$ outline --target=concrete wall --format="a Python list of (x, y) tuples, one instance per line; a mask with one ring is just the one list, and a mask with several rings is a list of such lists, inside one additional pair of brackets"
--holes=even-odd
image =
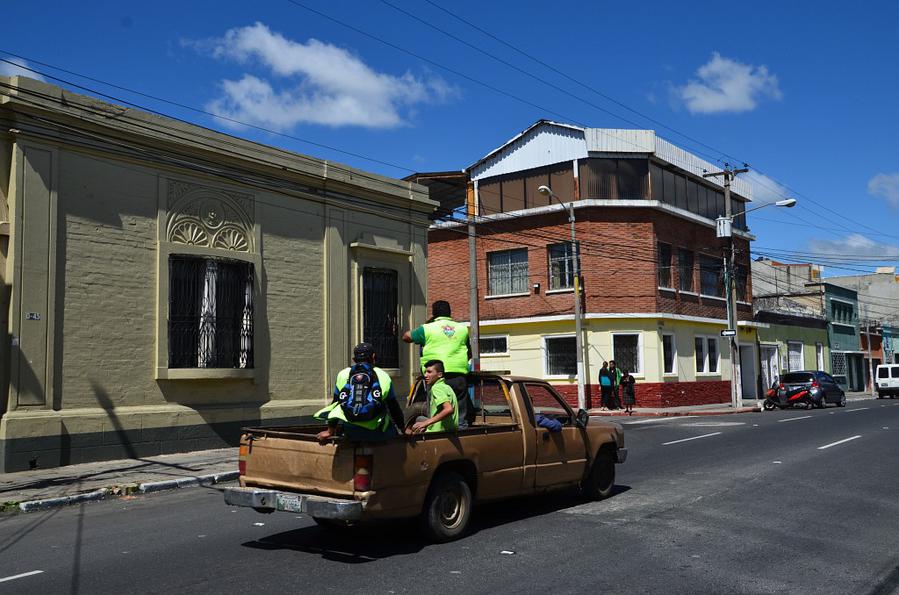
[[(8, 236), (0, 234), (4, 280), (10, 291), (8, 338), (1, 342), (4, 392), (0, 394), (0, 472), (112, 458), (136, 457), (236, 444), (241, 426), (260, 423), (291, 423), (328, 401), (335, 372), (347, 365), (353, 344), (363, 339), (361, 275), (365, 265), (394, 269), (399, 275), (399, 326), (407, 328), (424, 317), (426, 290), (426, 232), (431, 205), (421, 187), (354, 171), (351, 181), (305, 176), (301, 183), (281, 167), (247, 162), (228, 164), (226, 177), (124, 153), (100, 141), (88, 147), (66, 134), (47, 139), (28, 133), (29, 119), (20, 117), (17, 105), (0, 105), (0, 119), (18, 120), (19, 134), (0, 138), (0, 185), (10, 212)], [(168, 368), (169, 256), (180, 254), (251, 262), (254, 272), (253, 367), (244, 368)], [(416, 354), (402, 343), (399, 367), (389, 370), (401, 392), (410, 384)], [(233, 159), (233, 155), (182, 147), (187, 165)], [(255, 184), (236, 181), (241, 166), (251, 170)], [(240, 146), (241, 141), (204, 131), (218, 141)], [(154, 147), (154, 158), (163, 159), (169, 154)], [(330, 175), (345, 175), (333, 164)], [(183, 134), (201, 134), (187, 125)], [(63, 117), (48, 106), (50, 116)]]

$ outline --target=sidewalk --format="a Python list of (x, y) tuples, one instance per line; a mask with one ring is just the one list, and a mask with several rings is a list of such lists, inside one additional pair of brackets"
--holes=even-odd
[(234, 480), (238, 477), (237, 464), (237, 447), (134, 459), (88, 463), (46, 469), (0, 474), (0, 512), (25, 512), (137, 493), (147, 493), (169, 489), (213, 484)]
[[(684, 416), (715, 415), (755, 412), (761, 411), (754, 400), (750, 401), (746, 400), (743, 407), (735, 409), (728, 403), (657, 408), (647, 407), (633, 407), (633, 416), (653, 417)], [(591, 416), (627, 416), (623, 409), (606, 411), (595, 408), (588, 411)]]
[[(633, 407), (633, 416), (653, 417), (684, 416), (719, 415), (727, 414), (755, 412), (760, 411), (759, 401), (752, 399), (743, 399), (743, 407), (735, 409), (728, 403), (657, 408), (645, 407)], [(847, 402), (870, 400), (876, 398), (865, 392), (846, 392)], [(591, 416), (623, 416), (627, 415), (623, 410), (603, 411), (598, 408), (588, 410)]]

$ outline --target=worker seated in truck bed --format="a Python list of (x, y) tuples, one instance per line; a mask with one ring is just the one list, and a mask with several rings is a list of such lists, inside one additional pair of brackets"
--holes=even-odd
[(430, 360), (425, 363), (425, 381), (428, 387), (428, 405), (429, 417), (419, 419), (412, 427), (408, 433), (457, 431), (458, 427), (458, 406), (455, 393), (444, 381), (444, 363), (439, 360)]
[(332, 403), (316, 413), (314, 417), (326, 421), (328, 425), (327, 429), (317, 434), (318, 440), (323, 443), (338, 433), (338, 426), (342, 426), (344, 436), (351, 441), (382, 441), (398, 436), (404, 427), (404, 416), (395, 396), (390, 377), (386, 372), (375, 366), (376, 354), (370, 343), (360, 343), (354, 348), (353, 355), (354, 365), (343, 370), (338, 374), (335, 384)]

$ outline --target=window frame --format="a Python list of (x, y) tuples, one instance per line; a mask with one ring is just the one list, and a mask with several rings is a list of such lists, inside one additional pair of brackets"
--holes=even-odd
[[(673, 260), (673, 254), (672, 245), (666, 242), (656, 241), (656, 257), (657, 279), (658, 288), (665, 290), (675, 290), (674, 283), (673, 268), (672, 264)], [(664, 266), (662, 261), (663, 251), (663, 247), (667, 249), (667, 267)], [(667, 285), (663, 284), (662, 276), (664, 268), (667, 268)]]
[[(478, 349), (480, 357), (500, 357), (509, 356), (509, 334), (495, 334), (493, 335), (479, 335), (479, 342)], [(506, 348), (504, 352), (497, 352), (485, 353), (481, 350), (480, 341), (490, 339), (504, 339)]]
[[(787, 344), (788, 366), (788, 372), (801, 371), (805, 369), (804, 362), (804, 350), (805, 344), (801, 341), (795, 341), (789, 340), (785, 343)], [(794, 347), (798, 345), (799, 347), (798, 351), (799, 355), (800, 366), (798, 370), (793, 370), (790, 359), (791, 346)]]
[[(696, 260), (694, 251), (685, 247), (678, 247), (678, 290), (681, 292), (695, 295), (695, 270)], [(690, 259), (689, 276), (683, 275), (684, 269), (682, 258), (684, 254), (689, 255)], [(689, 278), (689, 289), (684, 288), (684, 280)]]
[(577, 357), (576, 348), (576, 333), (558, 333), (560, 334), (541, 335), (541, 343), (543, 374), (543, 379), (560, 380), (569, 380), (577, 378), (577, 369), (571, 374), (550, 374), (549, 367), (549, 352), (547, 340), (566, 338), (575, 340), (575, 362)]
[[(720, 343), (717, 336), (711, 335), (694, 335), (694, 363), (696, 363), (695, 352), (696, 339), (702, 340), (703, 349), (703, 367), (701, 370), (697, 368), (695, 372), (697, 376), (722, 376), (721, 365), (721, 356)], [(709, 345), (714, 341), (716, 356), (715, 360), (716, 364), (715, 371), (710, 371)]]
[(633, 377), (638, 378), (645, 378), (645, 363), (643, 351), (644, 344), (642, 331), (615, 331), (611, 333), (611, 350), (612, 356), (610, 359), (615, 361), (618, 369), (623, 370), (624, 368), (620, 366), (619, 359), (615, 353), (615, 338), (619, 336), (637, 336), (637, 357), (640, 368), (639, 374), (633, 370), (628, 370)]
[[(530, 271), (529, 268), (529, 251), (527, 247), (521, 247), (508, 249), (492, 251), (486, 253), (487, 278), (488, 294), (484, 298), (510, 297), (530, 295), (529, 278)], [(516, 252), (521, 252), (523, 251), (525, 255), (525, 261), (524, 290), (516, 292), (511, 290), (509, 293), (493, 293), (493, 283), (491, 283), (491, 268), (492, 270), (491, 257), (495, 255)], [(511, 274), (511, 255), (509, 265), (509, 283), (510, 291), (513, 287), (513, 278)]]
[[(668, 376), (677, 377), (678, 375), (677, 342), (675, 333), (662, 333), (661, 337), (662, 353), (662, 372), (663, 376)], [(672, 370), (670, 371), (666, 370), (665, 351), (665, 343), (664, 341), (666, 337), (671, 337), (672, 355)]]
[[(700, 254), (699, 262), (700, 280), (699, 293), (701, 297), (724, 300), (726, 295), (725, 284), (723, 279), (724, 273), (724, 266), (720, 259), (704, 254)], [(716, 284), (716, 291), (721, 294), (709, 294), (704, 291), (703, 280), (703, 269), (702, 265), (704, 260), (707, 262), (715, 262), (717, 267)]]
[[(578, 242), (572, 247), (571, 241), (552, 243), (546, 245), (547, 254), (547, 292), (568, 292), (574, 290), (574, 284), (575, 274), (578, 269), (579, 250), (580, 242)], [(554, 260), (551, 251), (555, 248), (564, 247), (566, 255), (560, 258), (556, 258), (555, 261), (566, 262), (566, 269), (570, 269), (570, 274), (571, 284), (564, 286), (554, 287), (553, 284), (554, 277), (552, 268)]]

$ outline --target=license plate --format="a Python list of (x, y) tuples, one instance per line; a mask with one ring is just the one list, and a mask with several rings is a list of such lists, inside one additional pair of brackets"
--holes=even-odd
[(286, 494), (279, 494), (277, 497), (277, 508), (284, 511), (299, 513), (304, 512), (304, 504), (305, 500), (302, 496)]

